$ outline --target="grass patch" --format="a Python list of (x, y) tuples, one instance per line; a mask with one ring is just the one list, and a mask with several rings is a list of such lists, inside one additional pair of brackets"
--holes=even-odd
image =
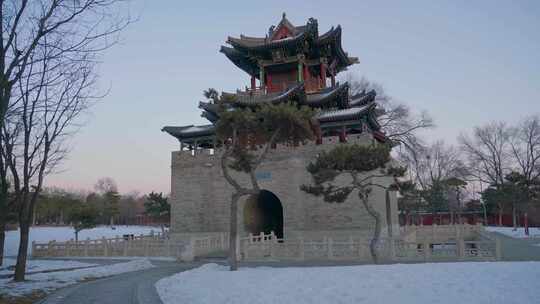
[(30, 294), (22, 296), (16, 297), (8, 296), (4, 295), (0, 295), (0, 304), (30, 304), (34, 303), (39, 300), (43, 299), (46, 295), (47, 294), (41, 291), (37, 291)]

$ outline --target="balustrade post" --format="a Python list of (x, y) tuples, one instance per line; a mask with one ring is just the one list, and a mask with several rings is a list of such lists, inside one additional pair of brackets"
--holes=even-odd
[(459, 240), (458, 238), (458, 255), (459, 259), (464, 259), (465, 257), (465, 243), (463, 239), (464, 238), (460, 238)]
[(167, 256), (171, 256), (171, 240), (167, 238), (165, 239), (166, 255)]
[(31, 245), (32, 247), (32, 256), (35, 257), (36, 255), (36, 251), (37, 253), (36, 248), (37, 248), (36, 245), (36, 241), (32, 241)]
[(149, 255), (150, 244), (149, 242), (150, 240), (146, 238), (143, 240), (144, 244), (144, 256), (148, 257)]
[(305, 260), (305, 245), (303, 236), (301, 236), (299, 242), (299, 256), (302, 261)]
[(65, 242), (65, 256), (69, 257), (71, 253), (70, 246), (71, 246), (71, 242), (74, 240), (70, 239), (69, 241)]
[(270, 241), (268, 247), (269, 245), (270, 256), (271, 258), (275, 258), (274, 245), (274, 241), (272, 240)]
[(242, 251), (240, 239), (238, 235), (237, 234), (236, 241), (236, 247), (237, 249), (236, 254), (236, 258), (238, 262), (241, 258), (241, 251)]
[(431, 253), (430, 242), (426, 241), (424, 241), (423, 244), (424, 254), (424, 258), (426, 262), (430, 261), (431, 259)]
[(496, 260), (502, 260), (502, 252), (501, 241), (499, 237), (497, 236), (495, 239), (495, 252)]
[(87, 238), (84, 242), (84, 256), (87, 257), (88, 257), (88, 250), (89, 240), (91, 239)]
[(108, 245), (107, 241), (105, 237), (102, 237), (103, 254), (103, 256), (107, 257), (108, 255)]
[(124, 247), (123, 245), (123, 256), (128, 256), (128, 251), (130, 240), (129, 238), (123, 241), (123, 243)]
[(55, 241), (53, 240), (51, 241), (49, 241), (47, 251), (47, 256), (51, 257), (53, 253), (53, 245)]

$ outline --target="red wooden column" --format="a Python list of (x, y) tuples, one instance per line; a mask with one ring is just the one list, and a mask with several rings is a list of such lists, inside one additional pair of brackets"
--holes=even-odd
[(266, 78), (268, 79), (266, 80), (267, 84), (266, 86), (268, 91), (271, 91), (272, 89), (272, 83), (271, 74), (267, 73)]
[(327, 63), (323, 62), (320, 64), (321, 76), (320, 74), (321, 86), (322, 88), (326, 88), (326, 64)]
[(254, 75), (252, 75), (251, 78), (251, 90), (255, 90), (256, 88), (256, 79)]
[(340, 133), (339, 134), (339, 141), (342, 143), (346, 143), (347, 141), (346, 129), (344, 125), (341, 129)]

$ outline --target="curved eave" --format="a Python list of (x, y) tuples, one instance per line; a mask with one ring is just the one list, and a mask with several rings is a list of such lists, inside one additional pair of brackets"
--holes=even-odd
[(332, 29), (318, 38), (317, 43), (320, 46), (327, 44), (333, 45), (335, 52), (336, 57), (338, 58), (339, 62), (337, 69), (339, 71), (345, 70), (349, 66), (354, 64), (359, 63), (359, 59), (356, 57), (349, 57), (342, 47), (342, 42), (341, 38), (342, 30), (340, 24), (334, 29)]
[(366, 93), (364, 92), (351, 96), (350, 105), (353, 106), (359, 106), (367, 104), (372, 102), (375, 101), (376, 95), (376, 90), (372, 90)]
[(181, 141), (188, 140), (196, 137), (211, 136), (215, 134), (215, 125), (210, 125), (198, 126), (190, 125), (188, 126), (166, 126), (161, 129), (162, 132), (165, 132)]
[[(324, 112), (318, 115), (317, 119), (321, 124), (333, 122), (346, 121), (357, 120), (361, 120), (361, 118), (366, 117), (368, 121), (371, 113), (377, 105), (373, 104), (365, 106), (338, 110)], [(371, 124), (369, 123), (371, 128)]]
[(304, 83), (301, 83), (280, 94), (273, 95), (269, 95), (253, 96), (253, 98), (247, 98), (236, 95), (236, 100), (231, 103), (242, 106), (255, 106), (264, 103), (278, 104), (284, 102), (291, 100), (296, 100), (301, 104), (305, 99)]
[(265, 40), (260, 40), (264, 38), (256, 38), (259, 40), (254, 40), (254, 37), (250, 37), (250, 39), (244, 39), (240, 38), (228, 37), (227, 42), (229, 44), (235, 48), (248, 50), (253, 51), (261, 51), (284, 47), (293, 46), (297, 45), (304, 42), (305, 37), (305, 33), (301, 32), (295, 36), (283, 39), (271, 41)]
[(376, 103), (373, 103), (374, 106), (373, 106), (372, 110), (368, 112), (367, 118), (367, 122), (370, 126), (370, 128), (374, 131), (380, 131), (381, 127), (378, 121), (374, 112), (375, 112), (375, 109)]
[(249, 74), (258, 77), (259, 71), (258, 65), (241, 52), (233, 48), (228, 47), (224, 46), (221, 46), (220, 51), (222, 53), (232, 62), (239, 68)]
[(330, 91), (319, 93), (308, 94), (306, 97), (306, 102), (309, 106), (316, 107), (320, 107), (328, 104), (335, 101), (337, 107), (344, 108), (348, 108), (348, 94), (349, 86), (347, 82), (343, 84), (339, 85), (332, 90), (330, 87)]
[(205, 118), (206, 119), (210, 122), (212, 123), (216, 123), (219, 119), (219, 116), (215, 113), (210, 112), (205, 110), (201, 113), (201, 117)]

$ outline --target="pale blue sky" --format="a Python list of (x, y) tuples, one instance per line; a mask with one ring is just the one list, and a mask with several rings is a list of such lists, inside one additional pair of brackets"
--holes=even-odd
[(202, 91), (209, 87), (230, 91), (249, 85), (249, 78), (217, 51), (229, 35), (264, 36), (270, 25), (279, 23), (283, 11), (294, 25), (304, 24), (309, 17), (318, 18), (320, 33), (339, 23), (343, 28), (343, 46), (350, 55), (359, 57), (361, 63), (352, 67), (349, 72), (383, 84), (388, 94), (418, 110), (428, 110), (438, 127), (425, 135), (429, 138), (455, 142), (457, 135), (492, 120), (514, 121), (529, 114), (540, 112), (540, 1), (534, 1), (236, 1), (135, 1), (132, 10), (140, 15), (140, 20), (125, 31), (122, 43), (107, 52), (100, 67), (103, 88), (111, 86), (111, 93), (94, 108), (88, 124), (73, 140), (73, 150), (61, 173), (50, 177), (47, 184), (78, 189), (91, 189), (98, 177), (109, 176), (116, 180), (122, 192), (170, 191), (170, 152), (178, 148), (177, 140), (160, 131), (163, 125), (180, 125), (205, 123), (197, 106)]

